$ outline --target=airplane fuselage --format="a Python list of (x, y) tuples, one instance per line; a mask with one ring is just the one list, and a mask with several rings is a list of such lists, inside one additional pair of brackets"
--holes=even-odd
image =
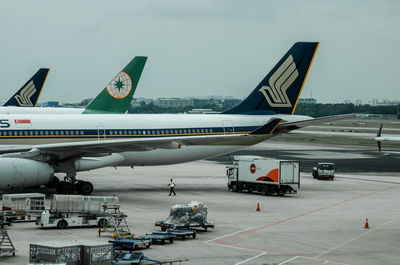
[[(70, 114), (57, 115), (51, 114), (31, 115), (25, 114), (11, 115), (0, 115), (0, 145), (30, 145), (84, 141), (101, 141), (118, 139), (154, 137), (196, 136), (230, 134), (242, 134), (249, 133), (277, 117), (289, 122), (310, 119), (310, 117), (293, 115), (237, 115), (215, 114), (129, 114), (125, 115), (99, 114), (78, 115)], [(181, 163), (215, 156), (231, 152), (241, 148), (258, 142), (233, 142), (228, 144), (220, 145), (187, 146), (177, 149), (155, 149), (144, 151), (137, 151), (121, 152), (125, 159), (119, 166), (139, 166)]]

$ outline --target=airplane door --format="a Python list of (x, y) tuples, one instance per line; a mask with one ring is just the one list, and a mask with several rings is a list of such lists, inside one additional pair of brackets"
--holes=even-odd
[(98, 124), (97, 127), (98, 136), (98, 140), (105, 140), (106, 138), (106, 136), (104, 124)]
[(231, 120), (223, 120), (222, 122), (223, 126), (224, 134), (232, 134), (234, 131), (233, 124)]

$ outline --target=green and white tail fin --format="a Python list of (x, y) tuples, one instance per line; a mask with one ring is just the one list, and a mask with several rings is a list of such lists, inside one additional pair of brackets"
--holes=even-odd
[(103, 113), (118, 114), (125, 113), (128, 111), (132, 98), (134, 94), (142, 72), (147, 59), (147, 57), (139, 56), (135, 56), (128, 65), (111, 80), (103, 91), (87, 105), (83, 113), (86, 114), (98, 114)]

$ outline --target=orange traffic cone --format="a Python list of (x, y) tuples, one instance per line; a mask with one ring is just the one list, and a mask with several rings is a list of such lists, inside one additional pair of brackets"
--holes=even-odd
[(366, 219), (364, 227), (364, 229), (369, 229), (370, 228), (368, 223), (368, 219)]
[(257, 205), (256, 211), (260, 211), (260, 206), (258, 202)]

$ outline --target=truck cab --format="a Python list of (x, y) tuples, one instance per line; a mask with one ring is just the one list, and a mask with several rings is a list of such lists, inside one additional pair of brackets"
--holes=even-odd
[(315, 167), (313, 167), (313, 169), (312, 174), (314, 178), (319, 179), (327, 179), (332, 180), (334, 179), (335, 169), (335, 164), (333, 163), (323, 162), (321, 163), (317, 163), (319, 164)]

